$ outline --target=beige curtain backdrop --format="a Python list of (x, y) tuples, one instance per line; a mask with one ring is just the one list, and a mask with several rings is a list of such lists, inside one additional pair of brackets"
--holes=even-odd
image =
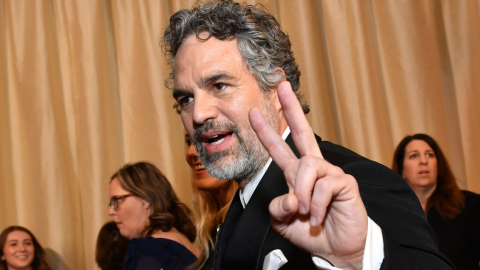
[[(149, 161), (157, 165), (170, 180), (182, 200), (191, 204), (190, 172), (184, 158), (183, 127), (179, 117), (172, 108), (171, 92), (163, 86), (169, 70), (159, 44), (170, 15), (181, 8), (190, 7), (194, 1), (166, 0), (145, 1), (127, 0), (0, 0), (0, 229), (16, 224), (30, 228), (48, 250), (53, 269), (98, 269), (93, 259), (98, 229), (111, 218), (107, 215), (109, 177), (126, 162)], [(301, 89), (312, 107), (308, 118), (314, 130), (325, 139), (344, 145), (371, 159), (390, 166), (394, 148), (405, 135), (421, 132), (427, 133), (436, 138), (450, 161), (461, 188), (480, 193), (480, 143), (477, 139), (480, 126), (480, 0), (322, 0), (265, 0), (261, 2), (275, 15), (291, 38), (295, 55), (302, 72)]]

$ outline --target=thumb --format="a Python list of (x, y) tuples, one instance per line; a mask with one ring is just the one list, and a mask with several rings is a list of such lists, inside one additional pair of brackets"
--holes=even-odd
[(272, 226), (279, 234), (284, 235), (292, 218), (298, 211), (298, 201), (297, 197), (293, 194), (288, 193), (278, 197), (271, 201), (269, 208)]

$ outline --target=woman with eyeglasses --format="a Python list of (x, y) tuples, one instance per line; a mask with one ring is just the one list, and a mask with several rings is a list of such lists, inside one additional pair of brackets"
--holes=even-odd
[(196, 231), (193, 221), (193, 216), (188, 207), (179, 201), (169, 182), (161, 172), (152, 164), (145, 162), (141, 162), (133, 164), (128, 164), (123, 167), (111, 177), (109, 192), (110, 196), (110, 206), (109, 215), (113, 216), (114, 221), (119, 229), (121, 235), (131, 240), (128, 246), (125, 270), (137, 269), (148, 270), (153, 269), (174, 270), (185, 269), (196, 261), (200, 253), (199, 248), (195, 245)]
[(201, 254), (194, 266), (204, 270), (209, 270), (214, 268), (214, 256), (212, 256), (216, 243), (217, 230), (224, 221), (232, 200), (238, 188), (237, 182), (229, 180), (220, 180), (213, 177), (206, 171), (191, 140), (187, 134), (185, 134), (186, 154), (186, 160), (192, 169), (193, 175), (192, 179), (194, 208), (197, 215), (197, 241), (201, 248)]
[(480, 195), (467, 191), (460, 190), (447, 160), (439, 146), (433, 138), (425, 134), (417, 134), (410, 136), (406, 136), (399, 144), (395, 150), (392, 169), (405, 179), (416, 194), (427, 216), (428, 221), (434, 230), (438, 238), (439, 250), (449, 258), (459, 270), (480, 270)]

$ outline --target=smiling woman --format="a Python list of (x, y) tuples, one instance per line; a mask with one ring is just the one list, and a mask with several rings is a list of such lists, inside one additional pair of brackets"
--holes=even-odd
[(23, 269), (34, 270), (49, 270), (51, 269), (45, 261), (45, 253), (43, 249), (32, 233), (25, 228), (18, 226), (10, 226), (3, 231), (0, 235), (0, 248), (1, 246), (0, 255), (1, 261), (0, 266), (0, 270), (12, 270), (14, 269), (19, 270)]
[(423, 207), (429, 222), (437, 235), (439, 244), (439, 250), (447, 256), (455, 265), (459, 269), (479, 270), (480, 254), (480, 212), (480, 195), (466, 191), (461, 191), (457, 185), (456, 180), (451, 170), (448, 162), (441, 149), (433, 138), (425, 134), (416, 134), (404, 138), (399, 144), (395, 151), (392, 169), (404, 178), (415, 192)]

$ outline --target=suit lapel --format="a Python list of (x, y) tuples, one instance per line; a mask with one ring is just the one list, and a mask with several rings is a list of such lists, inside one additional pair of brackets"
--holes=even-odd
[(239, 191), (237, 191), (233, 199), (224, 222), (221, 228), (218, 241), (216, 247), (215, 269), (221, 269), (220, 267), (224, 256), (225, 250), (234, 231), (241, 215), (244, 210), (239, 197)]
[[(270, 217), (268, 207), (271, 200), (281, 194), (288, 192), (287, 186), (275, 182), (279, 181), (284, 183), (283, 174), (276, 165), (272, 163), (253, 194), (245, 209), (239, 218), (232, 233), (224, 252), (221, 267), (221, 269), (257, 269), (259, 257), (265, 236), (271, 228)], [(225, 230), (232, 225), (225, 223)], [(237, 202), (242, 208), (239, 198), (235, 198), (239, 201)]]

